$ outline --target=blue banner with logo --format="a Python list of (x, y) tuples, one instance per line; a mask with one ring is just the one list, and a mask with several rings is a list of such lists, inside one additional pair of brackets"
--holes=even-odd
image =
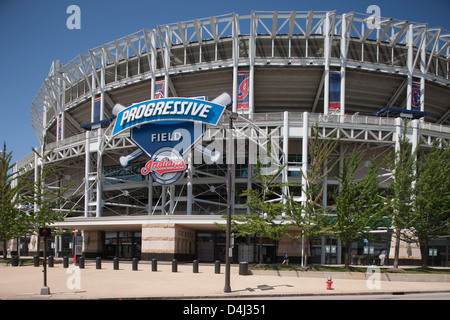
[(340, 108), (341, 85), (341, 76), (340, 72), (330, 72), (329, 77), (329, 109), (332, 110), (339, 110)]
[(165, 98), (165, 82), (164, 80), (160, 80), (155, 83), (155, 94), (154, 99), (160, 99)]
[(241, 71), (243, 72), (238, 72), (238, 96), (237, 109), (241, 109), (248, 110), (249, 108), (249, 72), (247, 71)]
[(412, 82), (412, 95), (411, 100), (412, 98), (411, 107), (412, 105), (412, 110), (419, 111), (420, 111), (421, 103), (421, 86), (420, 82)]

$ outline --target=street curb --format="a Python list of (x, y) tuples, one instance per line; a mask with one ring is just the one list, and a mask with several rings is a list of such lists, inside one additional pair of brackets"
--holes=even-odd
[(324, 296), (346, 296), (357, 295), (361, 296), (384, 295), (399, 295), (420, 294), (443, 293), (450, 293), (450, 290), (413, 290), (411, 291), (390, 291), (358, 292), (321, 293), (290, 293), (268, 294), (259, 294), (255, 295), (247, 294), (228, 294), (208, 295), (186, 296), (164, 296), (158, 297), (154, 296), (146, 297), (128, 297), (106, 298), (102, 298), (86, 299), (89, 300), (193, 300), (216, 299), (220, 300), (227, 299), (251, 298), (254, 299), (259, 297), (264, 298), (272, 297), (276, 298), (291, 297), (305, 297), (309, 296), (313, 297)]

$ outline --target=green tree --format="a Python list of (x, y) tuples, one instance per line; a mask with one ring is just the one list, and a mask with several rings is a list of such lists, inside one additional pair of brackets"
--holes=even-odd
[[(247, 201), (244, 206), (249, 209), (249, 213), (242, 215), (233, 215), (231, 219), (232, 226), (231, 230), (238, 236), (242, 236), (259, 235), (260, 239), (260, 247), (263, 238), (266, 237), (278, 241), (284, 232), (286, 227), (280, 219), (284, 206), (280, 201), (280, 197), (275, 190), (281, 186), (276, 181), (283, 169), (285, 165), (280, 167), (274, 174), (265, 174), (264, 168), (258, 158), (255, 167), (255, 176), (259, 183), (259, 187), (245, 190), (240, 196), (247, 196)], [(262, 262), (262, 246), (260, 249), (259, 261)]]
[(335, 216), (323, 220), (322, 224), (327, 233), (333, 234), (342, 241), (346, 249), (345, 262), (347, 268), (350, 264), (350, 247), (353, 242), (359, 242), (364, 240), (373, 238), (370, 232), (374, 227), (379, 226), (383, 222), (382, 218), (385, 211), (382, 198), (379, 192), (380, 190), (377, 180), (379, 167), (376, 162), (375, 158), (371, 159), (368, 171), (361, 180), (356, 177), (357, 173), (365, 153), (354, 151), (344, 159), (338, 174), (337, 179), (340, 183), (338, 195), (333, 195), (335, 202), (334, 206)]
[(428, 255), (428, 241), (437, 237), (450, 234), (450, 168), (449, 164), (450, 156), (450, 150), (448, 144), (435, 142), (431, 151), (423, 156), (417, 164), (416, 180), (414, 186), (414, 202), (410, 229), (413, 241), (419, 244), (420, 248), (423, 267), (427, 267)]
[[(292, 183), (286, 184), (290, 187), (301, 190), (304, 197), (300, 202), (298, 196), (293, 192), (285, 196), (286, 200), (285, 212), (287, 213), (290, 225), (300, 228), (302, 233), (292, 238), (303, 238), (302, 245), (310, 238), (322, 233), (321, 221), (323, 220), (326, 209), (323, 205), (323, 200), (324, 180), (339, 161), (339, 158), (331, 159), (331, 155), (338, 145), (340, 141), (333, 135), (327, 139), (319, 139), (319, 129), (317, 123), (311, 130), (311, 137), (308, 142), (308, 158), (305, 156), (302, 161), (308, 161), (307, 171), (302, 173), (302, 177), (306, 180), (306, 185)], [(307, 257), (302, 257), (305, 268), (307, 264)], [(306, 255), (306, 250), (302, 250), (303, 254)]]
[(399, 139), (398, 148), (393, 155), (391, 153), (391, 159), (387, 159), (388, 168), (392, 176), (392, 181), (389, 186), (387, 201), (390, 211), (390, 215), (391, 223), (395, 233), (395, 241), (394, 260), (393, 267), (398, 269), (399, 261), (400, 240), (407, 241), (412, 241), (407, 232), (410, 226), (413, 210), (414, 188), (416, 161), (417, 150), (412, 151), (412, 145), (409, 141), (406, 135), (406, 128), (407, 122), (405, 121), (403, 127), (402, 133)]
[(19, 172), (13, 173), (12, 152), (7, 152), (6, 143), (4, 143), (3, 150), (0, 154), (0, 242), (3, 242), (3, 255), (6, 259), (7, 249), (7, 241), (14, 238), (22, 236), (26, 233), (26, 225), (28, 224), (29, 218), (26, 214), (20, 211), (21, 201), (20, 194), (24, 186), (26, 174)]
[(65, 216), (71, 212), (71, 209), (63, 210), (64, 206), (70, 202), (76, 195), (71, 192), (72, 183), (63, 184), (65, 179), (61, 179), (61, 173), (64, 168), (59, 167), (55, 164), (47, 164), (46, 160), (53, 151), (45, 152), (45, 142), (40, 153), (33, 149), (41, 165), (37, 167), (38, 172), (36, 172), (34, 181), (28, 184), (26, 192), (22, 198), (28, 203), (33, 203), (35, 206), (35, 210), (31, 217), (29, 225), (29, 232), (34, 233), (38, 231), (39, 227), (48, 227), (53, 223), (59, 221), (63, 221)]

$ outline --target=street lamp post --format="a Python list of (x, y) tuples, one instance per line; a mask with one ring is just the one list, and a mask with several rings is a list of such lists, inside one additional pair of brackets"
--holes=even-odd
[(231, 152), (230, 157), (226, 157), (230, 160), (228, 164), (227, 175), (227, 216), (226, 237), (225, 264), (226, 262), (225, 275), (225, 281), (224, 292), (231, 292), (230, 279), (230, 273), (231, 255), (232, 257), (230, 244), (231, 240), (231, 207), (232, 203), (231, 200), (232, 195), (231, 191), (232, 187), (232, 176), (234, 157), (232, 156), (234, 147), (233, 146), (232, 127), (233, 129), (233, 120), (237, 119), (238, 115), (236, 112), (231, 112), (229, 118), (229, 145), (230, 147), (228, 151)]

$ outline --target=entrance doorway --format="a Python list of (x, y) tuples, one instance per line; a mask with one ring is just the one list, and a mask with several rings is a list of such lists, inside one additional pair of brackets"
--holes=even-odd
[(104, 242), (104, 255), (106, 259), (112, 259), (116, 257), (123, 259), (141, 258), (141, 232), (137, 232), (131, 231), (132, 232), (120, 231), (105, 231)]

